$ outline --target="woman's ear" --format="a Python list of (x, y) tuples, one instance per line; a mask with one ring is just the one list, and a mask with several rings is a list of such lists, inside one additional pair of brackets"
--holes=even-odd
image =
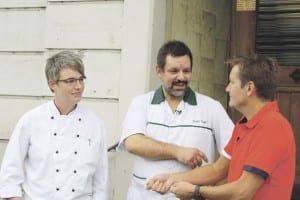
[(56, 83), (54, 80), (49, 80), (48, 83), (48, 85), (51, 91), (54, 92), (54, 90)]

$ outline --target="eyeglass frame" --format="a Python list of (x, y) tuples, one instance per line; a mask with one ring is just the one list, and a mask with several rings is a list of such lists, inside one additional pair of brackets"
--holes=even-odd
[(62, 82), (68, 85), (72, 86), (75, 85), (79, 80), (79, 82), (82, 86), (84, 83), (85, 78), (86, 80), (86, 76), (81, 76), (81, 77), (76, 79), (76, 78), (60, 79), (56, 81), (56, 83), (61, 82)]

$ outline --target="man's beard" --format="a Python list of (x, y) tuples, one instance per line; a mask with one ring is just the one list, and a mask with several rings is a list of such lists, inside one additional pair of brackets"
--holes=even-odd
[[(166, 93), (171, 96), (174, 97), (183, 97), (185, 94), (188, 84), (188, 82), (186, 81), (175, 81), (174, 83), (173, 81), (171, 87), (165, 88)], [(175, 90), (173, 89), (174, 85), (176, 85), (177, 84), (183, 84), (185, 85), (185, 89), (183, 90)]]

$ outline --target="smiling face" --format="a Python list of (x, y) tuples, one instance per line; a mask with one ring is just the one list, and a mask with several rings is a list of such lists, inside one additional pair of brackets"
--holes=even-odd
[(239, 67), (238, 65), (234, 65), (230, 73), (229, 78), (229, 82), (226, 88), (226, 92), (228, 92), (229, 96), (229, 106), (237, 109), (238, 111), (239, 109), (239, 108), (246, 104), (247, 100), (247, 92), (248, 92), (247, 88), (248, 88), (246, 83), (242, 88), (242, 86), (239, 73)]
[(160, 68), (158, 65), (156, 68), (156, 73), (158, 76), (162, 81), (163, 88), (166, 96), (172, 98), (177, 98), (182, 99), (185, 93), (189, 83), (191, 79), (191, 71), (192, 73), (191, 62), (189, 56), (187, 55), (175, 57), (167, 54), (166, 58), (166, 62), (164, 68)]
[[(54, 99), (56, 106), (64, 108), (72, 108), (81, 100), (84, 89), (84, 82), (77, 80), (76, 80), (72, 82), (56, 81), (50, 80), (49, 82), (49, 86), (53, 91), (55, 95)], [(59, 73), (59, 80), (75, 79), (79, 79), (83, 77), (84, 76), (77, 71), (70, 68), (63, 68)]]

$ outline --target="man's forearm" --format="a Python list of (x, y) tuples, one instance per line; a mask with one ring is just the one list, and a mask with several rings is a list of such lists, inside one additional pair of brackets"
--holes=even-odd
[(222, 179), (222, 176), (217, 174), (214, 170), (212, 170), (210, 166), (204, 166), (202, 167), (197, 168), (184, 172), (182, 172), (174, 174), (171, 175), (172, 179), (173, 179), (176, 181), (185, 181), (191, 183), (195, 185), (209, 185), (214, 184), (218, 181)]
[(223, 156), (220, 156), (220, 157), (215, 163), (194, 169), (189, 171), (174, 174), (170, 175), (176, 180), (189, 182), (196, 185), (209, 185), (214, 184), (219, 181), (225, 178), (227, 175), (229, 164), (229, 160)]
[(176, 152), (178, 147), (172, 144), (170, 144), (158, 141), (148, 137), (141, 134), (135, 134), (126, 139), (125, 144), (126, 147), (129, 152), (142, 157), (153, 160), (175, 159), (176, 159)]

